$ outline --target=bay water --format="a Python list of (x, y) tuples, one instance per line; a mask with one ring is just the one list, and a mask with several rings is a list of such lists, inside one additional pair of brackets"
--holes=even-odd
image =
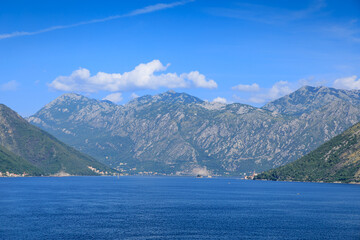
[(316, 183), (280, 182), (241, 180), (234, 178), (151, 177), (131, 176), (127, 177), (65, 177), (61, 178), (49, 177), (0, 178), (0, 239), (342, 239), (360, 239), (360, 185)]

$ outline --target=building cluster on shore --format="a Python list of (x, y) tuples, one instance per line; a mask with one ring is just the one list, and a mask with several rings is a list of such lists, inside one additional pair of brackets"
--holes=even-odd
[(101, 171), (91, 166), (88, 166), (89, 169), (96, 173), (100, 175), (115, 175), (107, 171)]
[(247, 180), (252, 180), (256, 177), (255, 176), (259, 175), (254, 171), (251, 175), (245, 175), (244, 179)]
[(0, 177), (24, 177), (29, 175), (25, 172), (24, 172), (21, 174), (12, 173), (7, 171), (4, 173), (0, 172)]

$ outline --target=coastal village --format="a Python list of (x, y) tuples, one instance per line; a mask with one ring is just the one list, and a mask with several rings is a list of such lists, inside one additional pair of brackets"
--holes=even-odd
[(29, 175), (25, 172), (24, 172), (21, 174), (12, 173), (8, 171), (7, 171), (4, 173), (0, 172), (0, 177), (24, 177)]
[[(135, 173), (131, 174), (124, 171), (120, 173), (113, 173), (106, 171), (101, 171), (91, 166), (88, 166), (89, 169), (98, 174), (102, 176), (129, 176), (133, 175), (150, 176), (186, 176), (178, 172), (178, 173), (174, 174), (173, 173), (169, 174), (161, 173), (149, 171), (142, 171)], [(22, 174), (14, 173), (7, 171), (5, 172), (0, 172), (0, 177), (25, 177), (30, 175), (24, 171)], [(255, 171), (251, 174), (249, 175), (243, 174), (245, 175), (243, 179), (246, 180), (253, 180), (255, 176), (259, 175)], [(215, 177), (219, 177), (222, 175), (218, 175), (214, 174), (216, 175), (209, 175), (205, 176), (201, 175), (196, 175), (197, 178), (205, 178), (203, 177), (210, 178)], [(67, 174), (68, 175), (60, 175), (63, 176), (72, 176)], [(135, 171), (137, 169), (135, 168), (131, 170)], [(52, 175), (55, 176), (61, 176), (59, 175)]]
[(259, 175), (254, 171), (251, 175), (245, 175), (244, 179), (247, 180), (252, 180), (256, 177), (255, 176)]

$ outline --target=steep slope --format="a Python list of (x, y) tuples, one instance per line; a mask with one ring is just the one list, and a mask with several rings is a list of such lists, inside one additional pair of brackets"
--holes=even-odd
[[(96, 175), (94, 171), (89, 170), (88, 165), (101, 171), (111, 171), (110, 169), (89, 156), (85, 155), (66, 145), (47, 133), (30, 124), (9, 108), (4, 105), (0, 104), (0, 144), (9, 151), (18, 156), (17, 160), (20, 161), (20, 159), (26, 160), (28, 164), (32, 165), (41, 170), (45, 175), (63, 172), (73, 175)], [(8, 154), (10, 158), (13, 155)]]
[(347, 182), (360, 182), (360, 122), (343, 133), (333, 138), (316, 149), (298, 160), (281, 167), (267, 171), (255, 177), (255, 179), (262, 179), (282, 181), (298, 181)]
[[(209, 103), (184, 93), (176, 93), (171, 91), (157, 95), (140, 97), (123, 106), (87, 98), (76, 94), (65, 94), (59, 97), (28, 119), (31, 123), (44, 129), (75, 148), (92, 156), (100, 161), (130, 172), (148, 171), (165, 173), (190, 172), (200, 167), (219, 174), (237, 174), (254, 170), (260, 171), (279, 166), (297, 159), (343, 131), (360, 120), (360, 106), (357, 102), (360, 92), (356, 91), (350, 93), (342, 90), (305, 87), (293, 93), (297, 95), (308, 96), (311, 100), (303, 99), (294, 105), (302, 104), (300, 110), (293, 114), (289, 114), (285, 103), (283, 113), (279, 113), (280, 103), (285, 101), (289, 96), (279, 99), (278, 108), (272, 111), (269, 107), (259, 108), (237, 103), (231, 104)], [(331, 96), (337, 92), (345, 95), (334, 100)], [(293, 109), (292, 105), (287, 108)], [(320, 104), (318, 98), (322, 99)]]
[(39, 169), (26, 160), (16, 155), (9, 151), (5, 148), (1, 146), (0, 147), (0, 175), (6, 175), (6, 172), (17, 174), (34, 175), (40, 175), (44, 173)]

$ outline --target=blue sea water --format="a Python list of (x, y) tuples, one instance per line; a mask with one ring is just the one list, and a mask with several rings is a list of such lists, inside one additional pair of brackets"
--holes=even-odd
[(179, 177), (81, 177), (48, 178), (0, 178), (0, 239), (342, 239), (360, 239), (360, 185), (254, 181), (247, 181), (231, 178), (218, 178), (206, 179)]

